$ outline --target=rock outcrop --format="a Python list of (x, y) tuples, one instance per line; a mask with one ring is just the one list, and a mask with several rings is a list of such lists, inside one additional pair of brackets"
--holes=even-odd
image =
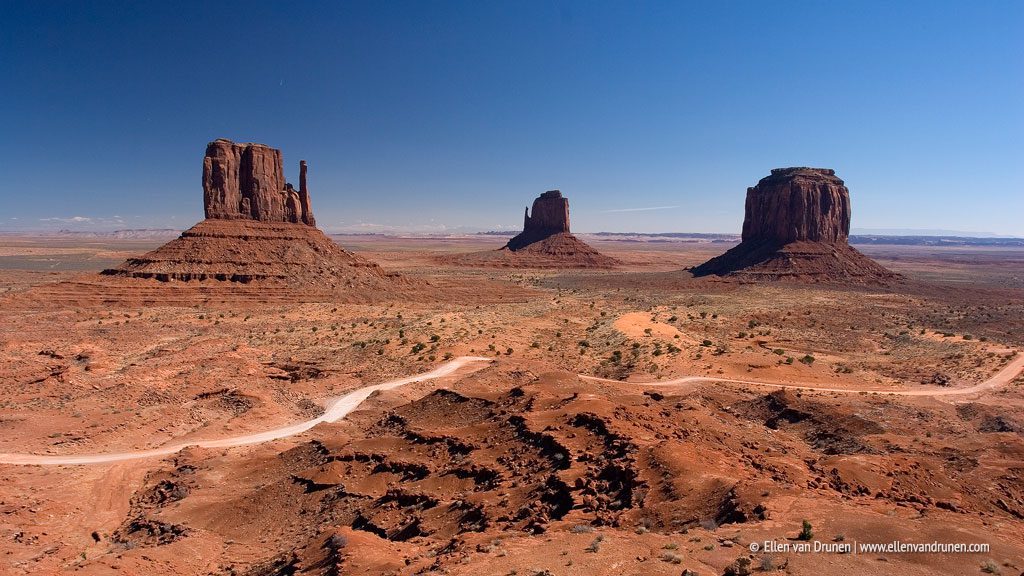
[(540, 195), (525, 213), (523, 232), (513, 237), (502, 249), (439, 257), (440, 261), (447, 264), (478, 266), (520, 268), (610, 268), (620, 264), (617, 260), (602, 254), (569, 232), (569, 200), (563, 196), (559, 190), (551, 190)]
[(742, 237), (743, 241), (769, 241), (783, 244), (799, 241), (826, 242), (833, 243), (847, 242), (851, 215), (849, 191), (832, 169), (796, 168), (772, 169), (771, 175), (760, 180), (757, 186), (748, 189)]
[(774, 169), (754, 187), (748, 188), (741, 244), (693, 269), (694, 276), (737, 276), (749, 279), (845, 280), (876, 283), (891, 280), (898, 277), (848, 245), (851, 211), (849, 191), (833, 170), (802, 167)]
[(532, 204), (532, 214), (528, 208), (524, 215), (524, 227), (521, 233), (508, 242), (507, 247), (512, 250), (517, 250), (525, 247), (530, 244), (544, 239), (555, 234), (570, 232), (569, 223), (569, 210), (568, 199), (563, 197), (559, 190), (553, 190), (542, 193)]
[(238, 144), (220, 138), (208, 144), (203, 162), (204, 205), (207, 218), (156, 250), (104, 271), (103, 275), (162, 281), (266, 282), (312, 289), (359, 288), (378, 290), (393, 284), (398, 279), (383, 272), (376, 264), (341, 248), (315, 227), (307, 185), (307, 164), (300, 161), (299, 191), (284, 181), (281, 151), (261, 144)]
[(224, 139), (219, 139), (208, 144), (204, 160), (203, 181), (205, 214), (207, 219), (240, 219), (267, 222), (285, 222), (315, 226), (306, 183), (306, 161), (300, 161), (300, 187), (297, 192), (284, 178), (282, 156), (281, 151), (262, 144), (237, 143)]

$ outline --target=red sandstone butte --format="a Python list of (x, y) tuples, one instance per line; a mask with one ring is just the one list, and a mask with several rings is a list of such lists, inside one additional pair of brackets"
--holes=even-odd
[(544, 239), (555, 234), (564, 233), (570, 233), (569, 222), (569, 210), (568, 199), (563, 197), (559, 190), (553, 190), (542, 193), (532, 204), (532, 215), (528, 208), (524, 215), (524, 231), (509, 241), (507, 247), (512, 250), (517, 250), (525, 247), (530, 244)]
[(163, 281), (267, 282), (316, 289), (351, 289), (361, 287), (380, 290), (399, 280), (385, 273), (374, 263), (341, 248), (316, 227), (309, 199), (306, 161), (300, 162), (300, 187), (298, 191), (284, 181), (281, 151), (262, 144), (238, 144), (222, 138), (208, 144), (203, 162), (203, 180), (205, 219), (163, 246), (142, 256), (129, 259), (119, 267), (102, 271), (104, 275)]
[(208, 144), (203, 164), (203, 181), (205, 214), (207, 219), (245, 219), (266, 222), (282, 222), (297, 223), (315, 226), (306, 183), (306, 161), (300, 162), (300, 187), (298, 191), (285, 181), (281, 151), (262, 144), (246, 143), (237, 143), (224, 139), (218, 139)]
[(850, 193), (843, 181), (830, 169), (794, 167), (775, 169), (747, 191), (741, 244), (693, 269), (694, 276), (718, 275), (760, 280), (791, 279), (817, 281), (841, 280), (874, 283), (889, 281), (899, 277), (848, 245), (848, 239), (851, 217)]
[(532, 209), (524, 214), (524, 228), (522, 232), (510, 240), (499, 252), (505, 254), (506, 258), (500, 258), (493, 264), (519, 267), (560, 268), (608, 268), (617, 265), (618, 261), (601, 253), (571, 234), (569, 224), (569, 203), (559, 190), (552, 190), (543, 193), (533, 202)]

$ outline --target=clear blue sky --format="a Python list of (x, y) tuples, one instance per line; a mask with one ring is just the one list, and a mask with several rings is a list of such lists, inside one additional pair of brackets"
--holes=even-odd
[(431, 2), (75, 2), (0, 1), (0, 228), (74, 227), (78, 228), (185, 227), (201, 218), (201, 160), (206, 142), (219, 137), (261, 142), (283, 149), (289, 180), (296, 181), (298, 160), (308, 159), (315, 214), (325, 230), (488, 230), (521, 226), (522, 208), (544, 189), (559, 188), (570, 198), (574, 231), (739, 231), (745, 190), (774, 167), (805, 165), (835, 168), (851, 189), (855, 228), (946, 229), (1024, 235), (1024, 2), (765, 2)]

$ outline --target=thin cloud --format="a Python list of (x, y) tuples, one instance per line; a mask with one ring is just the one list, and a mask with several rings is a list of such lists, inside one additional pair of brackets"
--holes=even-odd
[(53, 217), (39, 218), (39, 222), (50, 222), (66, 224), (107, 225), (115, 225), (124, 224), (125, 220), (122, 216), (116, 215), (108, 217), (89, 217), (76, 215), (69, 217)]
[(633, 208), (628, 208), (604, 210), (603, 213), (615, 213), (630, 212), (653, 211), (665, 210), (679, 208), (682, 206), (676, 205), (670, 206), (643, 207)]
[(92, 222), (92, 218), (81, 216), (74, 216), (70, 217), (57, 217), (41, 218), (40, 221), (49, 222), (79, 223), (85, 223)]

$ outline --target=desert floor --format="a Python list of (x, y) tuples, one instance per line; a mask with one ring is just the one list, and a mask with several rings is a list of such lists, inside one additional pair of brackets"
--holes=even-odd
[[(726, 250), (730, 244), (583, 239), (625, 265), (609, 271), (569, 271), (455, 267), (443, 255), (498, 247), (500, 238), (334, 237), (342, 245), (409, 279), (401, 293), (292, 293), (249, 286), (100, 279), (95, 272), (157, 246), (163, 240), (0, 236), (0, 462), (0, 569), (2, 574), (415, 574), (722, 574), (728, 572), (927, 574), (1022, 573), (1024, 563), (1024, 250), (902, 246), (857, 247), (906, 279), (888, 287), (736, 282), (693, 278), (684, 269)], [(987, 553), (859, 552), (857, 544), (894, 542), (987, 544)], [(80, 465), (56, 464), (73, 458), (182, 448), (170, 454)], [(224, 442), (311, 421), (314, 427), (263, 443)], [(398, 379), (404, 385), (371, 392), (331, 413), (339, 397)], [(811, 552), (793, 551), (803, 519), (812, 525)], [(445, 365), (453, 370), (430, 379), (403, 382)], [(460, 356), (489, 359), (453, 364)]]

